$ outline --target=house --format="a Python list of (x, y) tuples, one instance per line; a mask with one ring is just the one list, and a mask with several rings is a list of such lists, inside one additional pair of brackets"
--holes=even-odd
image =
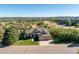
[(34, 38), (34, 41), (47, 40), (53, 39), (52, 38), (48, 30), (44, 28), (31, 28), (33, 29), (26, 30), (27, 36), (28, 37), (32, 38), (33, 40)]

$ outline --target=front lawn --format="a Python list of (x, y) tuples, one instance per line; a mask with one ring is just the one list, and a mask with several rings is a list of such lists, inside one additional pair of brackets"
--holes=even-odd
[(13, 45), (39, 45), (39, 43), (37, 42), (32, 42), (32, 40), (30, 39), (26, 40), (20, 40)]

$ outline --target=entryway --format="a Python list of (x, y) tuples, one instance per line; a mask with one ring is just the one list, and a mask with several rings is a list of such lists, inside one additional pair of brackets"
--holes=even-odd
[(34, 41), (39, 41), (39, 37), (38, 34), (35, 34), (34, 37)]

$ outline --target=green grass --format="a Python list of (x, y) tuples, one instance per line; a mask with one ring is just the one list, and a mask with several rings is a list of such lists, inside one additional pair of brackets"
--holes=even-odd
[(35, 41), (36, 42), (32, 42), (32, 40), (30, 39), (26, 40), (20, 40), (13, 45), (39, 45), (39, 43)]

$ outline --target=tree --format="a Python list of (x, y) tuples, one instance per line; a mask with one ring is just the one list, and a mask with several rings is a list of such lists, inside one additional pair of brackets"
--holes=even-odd
[(17, 40), (18, 42), (19, 37), (19, 33), (17, 29), (16, 31), (16, 29), (11, 27), (12, 28), (9, 28), (5, 29), (5, 32), (3, 36), (2, 43), (3, 46), (8, 46), (14, 44)]
[(48, 24), (44, 24), (44, 28), (47, 28), (48, 26)]
[(37, 24), (37, 26), (41, 26), (45, 24), (41, 21), (38, 21)]
[(26, 39), (26, 33), (24, 29), (20, 34), (19, 39), (19, 40), (23, 40)]
[(71, 26), (72, 24), (71, 20), (68, 20), (67, 22), (67, 26)]

